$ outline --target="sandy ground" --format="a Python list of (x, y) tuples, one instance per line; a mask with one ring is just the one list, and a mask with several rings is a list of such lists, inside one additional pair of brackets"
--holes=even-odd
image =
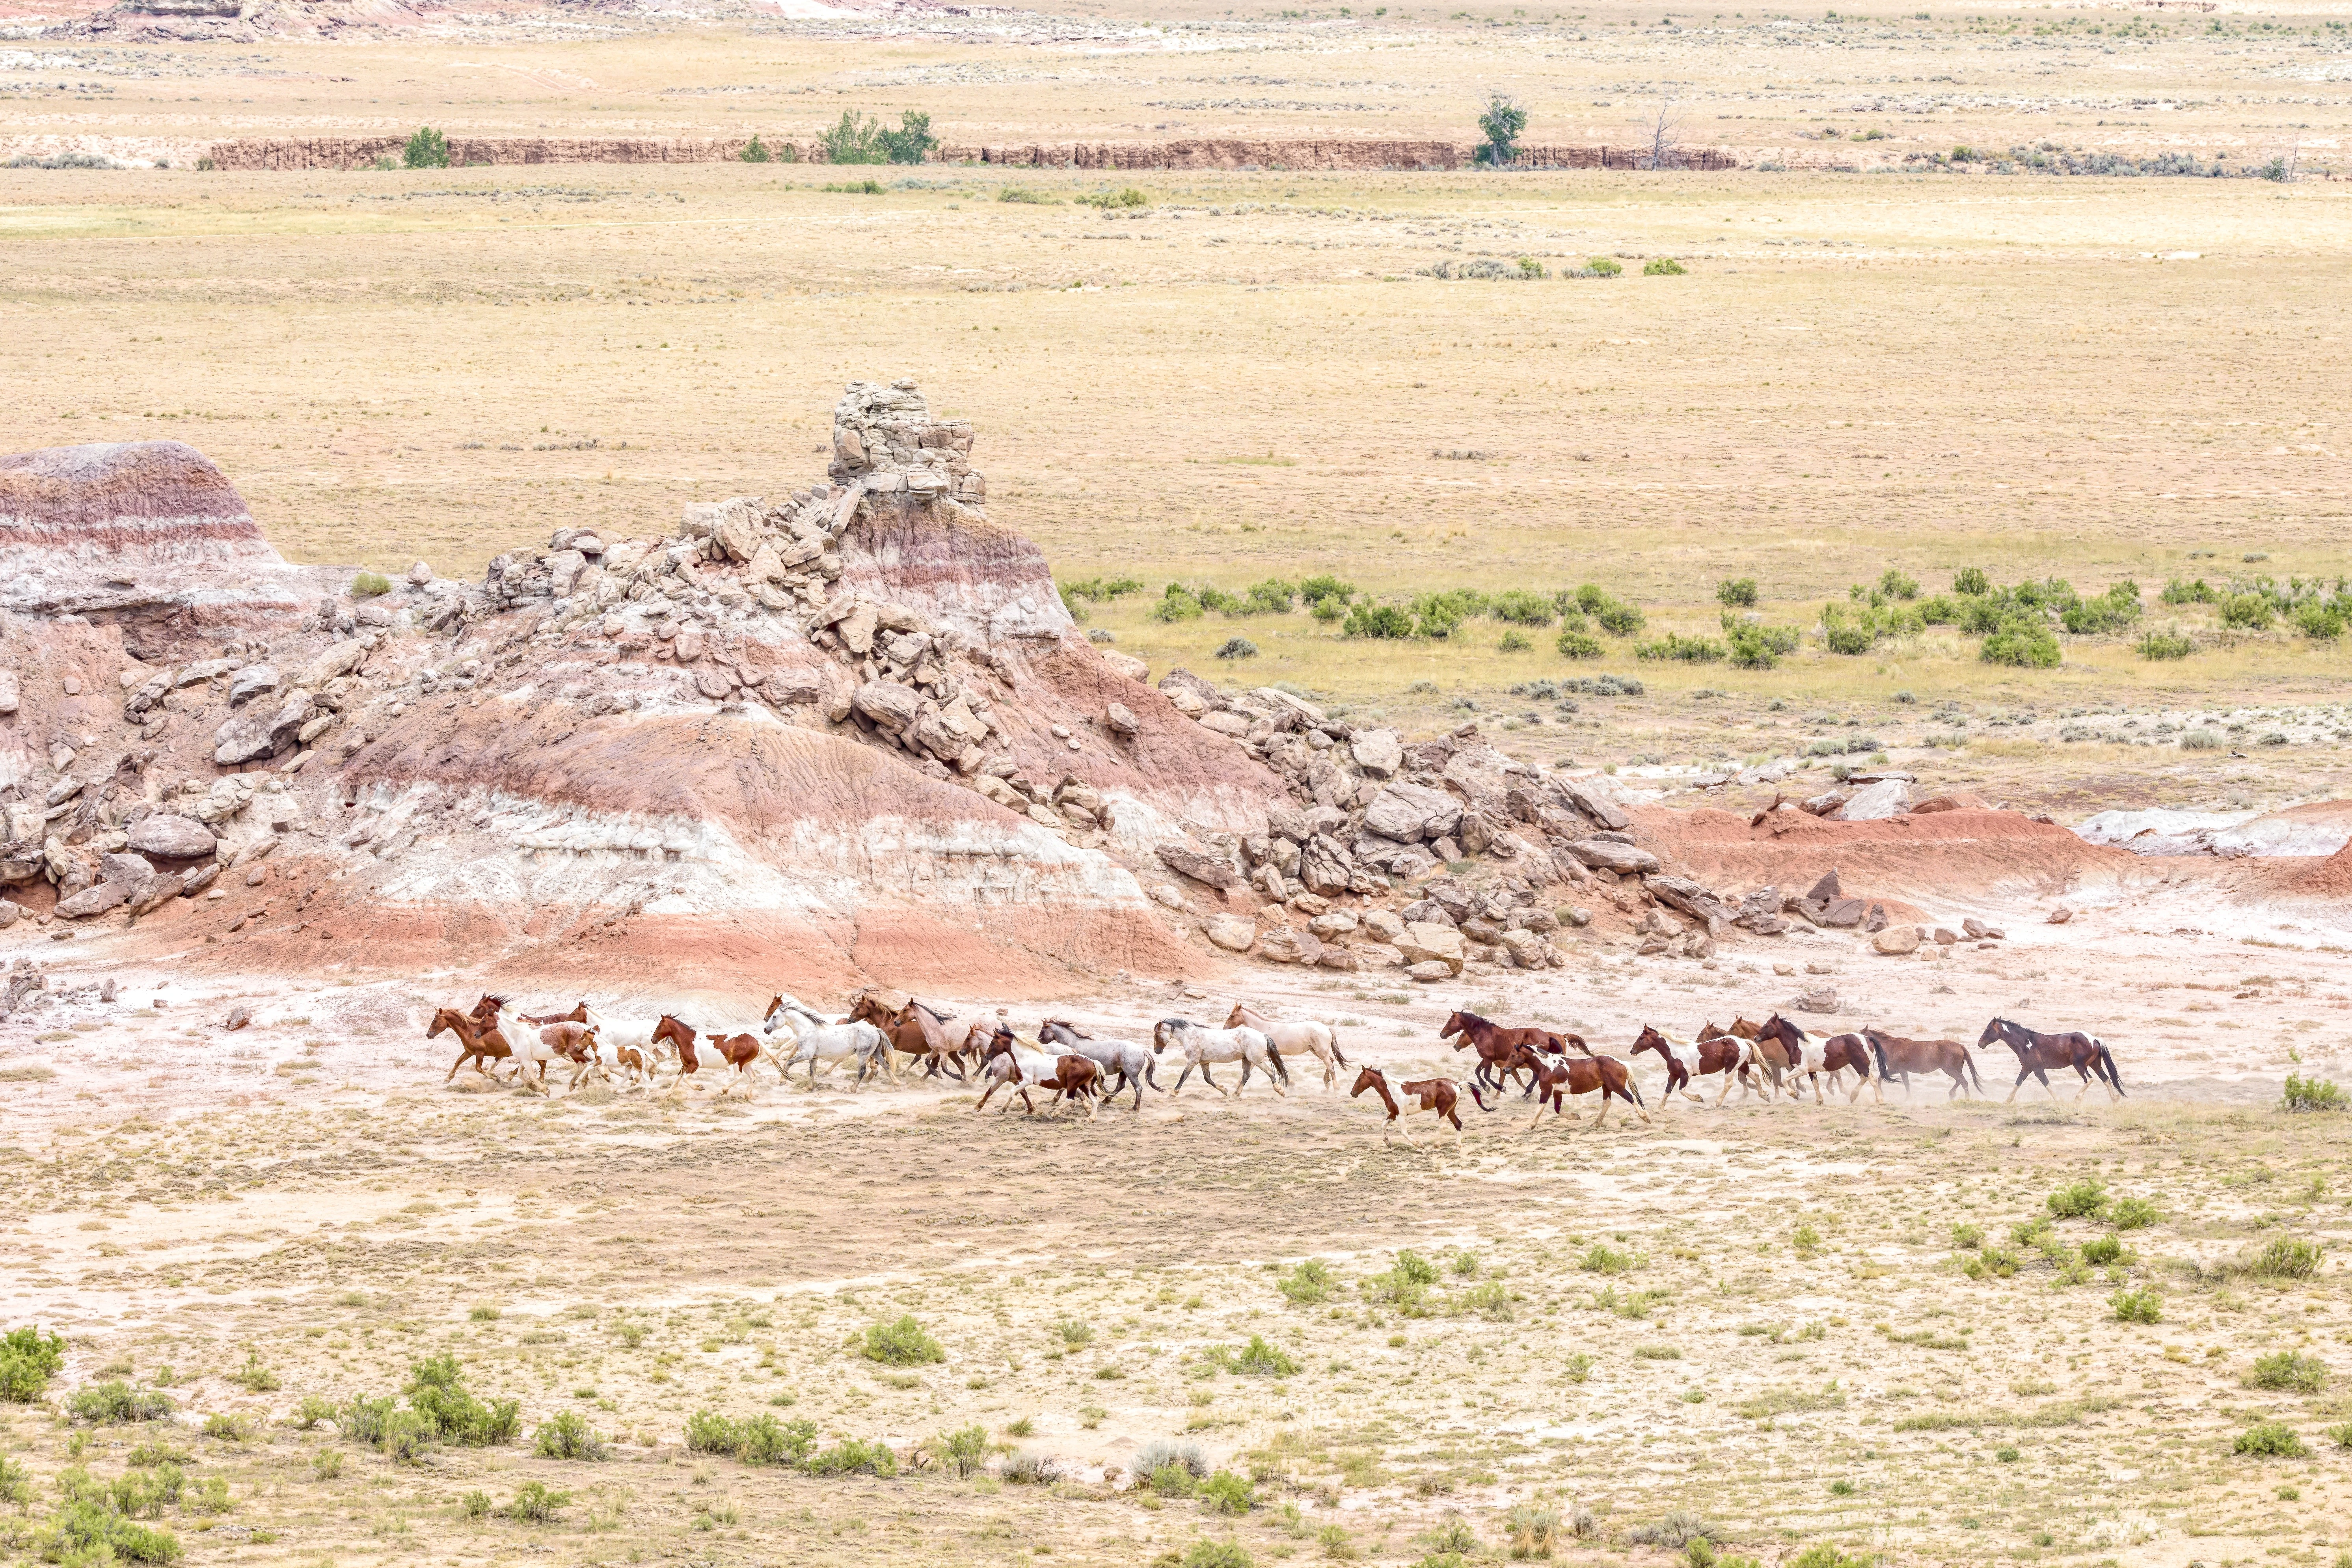
[[(562, 1561), (1135, 1561), (1229, 1535), (1253, 1554), (1420, 1559), (1456, 1515), (1489, 1551), (1551, 1509), (1568, 1560), (1655, 1561), (1631, 1533), (1683, 1507), (1768, 1563), (1822, 1540), (1900, 1561), (2187, 1561), (2333, 1547), (2346, 1516), (2335, 1397), (2242, 1388), (2254, 1357), (2284, 1348), (2340, 1363), (2352, 1327), (2337, 1264), (2304, 1281), (2252, 1279), (2229, 1267), (2274, 1237), (2342, 1242), (2346, 1169), (2333, 1119), (2275, 1110), (2288, 1071), (2344, 1076), (2342, 950), (2283, 952), (2148, 929), (2180, 914), (2116, 905), (1938, 960), (1879, 958), (1840, 938), (1744, 942), (1706, 964), (1584, 950), (1554, 977), (1482, 975), (1407, 992), (1253, 966), (1229, 983), (1275, 1008), (1338, 1019), (1348, 1055), (1401, 1075), (1466, 1071), (1434, 1032), (1454, 1005), (1571, 1027), (1620, 1050), (1644, 1020), (1688, 1032), (1834, 984), (1843, 1027), (1867, 1020), (1969, 1038), (1991, 1013), (2095, 1028), (2115, 1047), (2130, 1099), (2027, 1089), (2013, 1105), (1894, 1090), (1887, 1102), (1665, 1104), (1650, 1058), (1639, 1070), (1652, 1120), (1528, 1129), (1517, 1100), (1415, 1147), (1386, 1145), (1376, 1114), (1299, 1071), (1289, 1093), (1147, 1095), (1142, 1112), (1002, 1117), (954, 1086), (761, 1088), (747, 1103), (586, 1089), (549, 1099), (460, 1075), (419, 1029), (431, 1005), (473, 998), (465, 975), (326, 988), (276, 978), (205, 982), (79, 942), (49, 987), (76, 996), (6, 1024), (0, 1081), (18, 1202), (0, 1317), (60, 1328), (72, 1345), (56, 1394), (110, 1374), (168, 1385), (194, 1477), (227, 1479), (226, 1512), (173, 1511), (192, 1561), (471, 1561), (535, 1551)], [(686, 1452), (689, 1413), (753, 1414), (778, 1403), (836, 1437), (881, 1438), (909, 1461), (965, 1424), (1065, 1468), (1046, 1487), (913, 1468), (894, 1479), (820, 1478)], [(396, 1392), (412, 1360), (452, 1349), (478, 1393), (520, 1399), (525, 1442), (394, 1467), (333, 1430), (285, 1425), (303, 1398)], [(2087, 1268), (2070, 1251), (2108, 1227), (2059, 1221), (2054, 1254), (2005, 1239), (2058, 1187), (2085, 1178), (2160, 1209), (2116, 1264)], [(1132, 1484), (1139, 1445), (1170, 1437), (1255, 1482), (1256, 1507), (1238, 1516)], [(148, 1430), (90, 1428), (15, 1409), (6, 1437), (37, 1476), (79, 1458), (106, 1477)], [(1129, 986), (1070, 1012), (1137, 1035), (1166, 1014), (1222, 1015), (1235, 991)], [(939, 1340), (945, 1361), (898, 1370), (861, 1355), (864, 1330), (906, 1312)], [(529, 1434), (564, 1409), (615, 1439), (603, 1464), (530, 1457)], [(573, 1493), (552, 1524), (466, 1517), (468, 1490), (503, 1506), (528, 1479)], [(2314, 1458), (2241, 1459), (2230, 1444), (2259, 1415), (2295, 1425)], [(1439, 1283), (1402, 1302), (1382, 1292), (1399, 1248), (1433, 1260)], [(1335, 1271), (1329, 1300), (1296, 1305), (1276, 1288), (1307, 1257)], [(2163, 1300), (2158, 1324), (2116, 1322), (2108, 1297), (2146, 1285)], [(1255, 1334), (1289, 1359), (1266, 1376), (1220, 1369)], [(245, 1441), (198, 1437), (194, 1424), (224, 1412), (255, 1418)], [(2013, 1279), (1958, 1273), (1988, 1246), (2022, 1259)], [(278, 1382), (264, 1393), (233, 1382), (251, 1353)], [(1999, 1048), (1977, 1054), (1991, 1095), (2010, 1088)], [(321, 1449), (348, 1455), (338, 1479), (313, 1473)]]

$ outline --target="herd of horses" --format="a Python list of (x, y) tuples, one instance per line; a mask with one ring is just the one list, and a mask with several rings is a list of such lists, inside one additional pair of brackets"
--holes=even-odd
[[(545, 1094), (550, 1067), (572, 1068), (567, 1091), (592, 1075), (636, 1088), (677, 1089), (707, 1070), (723, 1080), (720, 1095), (752, 1088), (752, 1067), (765, 1061), (786, 1081), (803, 1066), (812, 1089), (818, 1071), (855, 1064), (856, 1084), (875, 1076), (899, 1081), (899, 1058), (920, 1058), (928, 1076), (983, 1082), (981, 1110), (1002, 1089), (1035, 1114), (1032, 1091), (1050, 1091), (1049, 1106), (1077, 1104), (1092, 1118), (1100, 1104), (1128, 1093), (1139, 1112), (1145, 1089), (1177, 1096), (1195, 1071), (1223, 1097), (1241, 1093), (1255, 1071), (1280, 1095), (1293, 1082), (1285, 1058), (1315, 1058), (1328, 1090), (1349, 1063), (1333, 1026), (1311, 1019), (1278, 1019), (1237, 1003), (1221, 1028), (1174, 1016), (1157, 1023), (1149, 1044), (1089, 1034), (1067, 1019), (1046, 1018), (1033, 1038), (1016, 1034), (1003, 1011), (959, 1013), (872, 991), (856, 994), (846, 1015), (830, 1020), (791, 995), (775, 994), (757, 1026), (698, 1027), (667, 1012), (648, 1023), (600, 1016), (583, 1001), (566, 1014), (511, 1016), (507, 998), (485, 993), (470, 1011), (437, 1010), (426, 1036), (454, 1035), (461, 1048), (444, 1082), (469, 1063), (485, 1074), (502, 1062)], [(1690, 1041), (1644, 1024), (1623, 1058), (1596, 1051), (1577, 1033), (1497, 1024), (1465, 1009), (1451, 1013), (1439, 1037), (1477, 1056), (1468, 1084), (1443, 1077), (1391, 1084), (1379, 1068), (1362, 1065), (1349, 1097), (1374, 1093), (1386, 1108), (1385, 1134), (1414, 1112), (1432, 1113), (1461, 1133), (1461, 1095), (1488, 1112), (1513, 1086), (1537, 1105), (1532, 1126), (1566, 1115), (1569, 1099), (1599, 1094), (1598, 1130), (1614, 1099), (1651, 1120), (1632, 1065), (1652, 1052), (1664, 1067), (1663, 1092), (1705, 1104), (1704, 1079), (1720, 1078), (1717, 1107), (1730, 1096), (1824, 1100), (1824, 1087), (1853, 1102), (1865, 1086), (1881, 1103), (1885, 1081), (1945, 1075), (1948, 1099), (1985, 1090), (1969, 1047), (1956, 1039), (1911, 1039), (1874, 1027), (1819, 1036), (1775, 1012), (1759, 1025), (1739, 1017), (1727, 1029), (1709, 1023)], [(2019, 1066), (2010, 1101), (2032, 1077), (2055, 1096), (2048, 1073), (2073, 1069), (2083, 1079), (2077, 1101), (2096, 1080), (2116, 1099), (2125, 1094), (2110, 1048), (2084, 1031), (2043, 1033), (1997, 1016), (1982, 1029), (1975, 1047), (2008, 1046)], [(1173, 1086), (1162, 1090), (1155, 1068), (1171, 1051), (1184, 1065)], [(1212, 1076), (1215, 1066), (1239, 1066), (1239, 1083), (1229, 1090)]]

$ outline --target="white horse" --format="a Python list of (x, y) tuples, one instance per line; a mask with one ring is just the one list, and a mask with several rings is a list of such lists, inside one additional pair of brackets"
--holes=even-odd
[[(1288, 1075), (1264, 1032), (1248, 1026), (1212, 1029), (1184, 1018), (1169, 1018), (1155, 1026), (1152, 1050), (1156, 1058), (1172, 1044), (1182, 1053), (1187, 1064), (1170, 1097), (1175, 1098), (1196, 1068), (1208, 1085), (1228, 1099), (1245, 1086), (1253, 1065), (1266, 1076), (1277, 1095), (1286, 1095), (1284, 1087)], [(1215, 1084), (1209, 1069), (1212, 1063), (1236, 1061), (1242, 1064), (1241, 1085), (1231, 1092)]]
[(1128, 1041), (1087, 1037), (1066, 1021), (1049, 1019), (1041, 1025), (1039, 1037), (1042, 1046), (1058, 1047), (1073, 1054), (1083, 1055), (1097, 1062), (1106, 1073), (1117, 1072), (1120, 1082), (1110, 1093), (1132, 1087), (1134, 1110), (1139, 1111), (1141, 1093), (1147, 1083), (1155, 1090), (1159, 1089), (1153, 1070), (1155, 1057), (1146, 1047)]
[(1327, 1090), (1336, 1089), (1338, 1069), (1350, 1065), (1340, 1049), (1334, 1026), (1311, 1019), (1273, 1020), (1261, 1014), (1245, 1003), (1236, 1003), (1225, 1023), (1228, 1028), (1245, 1027), (1256, 1029), (1267, 1038), (1275, 1056), (1311, 1054), (1323, 1064), (1323, 1080)]
[(781, 1014), (771, 1016), (765, 1031), (771, 1035), (781, 1026), (792, 1044), (788, 1051), (770, 1052), (770, 1058), (786, 1082), (793, 1067), (807, 1064), (808, 1088), (814, 1089), (816, 1070), (821, 1063), (829, 1069), (853, 1060), (859, 1066), (853, 1088), (872, 1073), (887, 1073), (894, 1084), (900, 1080), (886, 1037), (871, 1024), (857, 1023), (782, 1026)]

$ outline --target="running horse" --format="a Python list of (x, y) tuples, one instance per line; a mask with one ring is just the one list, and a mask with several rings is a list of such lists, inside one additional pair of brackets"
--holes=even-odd
[(446, 1031), (456, 1034), (462, 1051), (445, 1078), (445, 1084), (454, 1078), (455, 1072), (471, 1059), (478, 1072), (489, 1076), (485, 1062), (511, 1060), (512, 1047), (493, 1023), (485, 1025), (476, 1017), (446, 1007), (437, 1010), (427, 1033), (428, 1040)]
[(1947, 1100), (1966, 1095), (1971, 1079), (1978, 1094), (1985, 1092), (1969, 1051), (1960, 1041), (1947, 1039), (1915, 1039), (1892, 1036), (1874, 1026), (1866, 1026), (1860, 1032), (1877, 1056), (1880, 1079), (1900, 1079), (1907, 1099), (1911, 1093), (1910, 1074), (1941, 1071), (1951, 1079)]
[(1538, 1091), (1537, 1113), (1528, 1131), (1538, 1124), (1548, 1105), (1557, 1118), (1564, 1112), (1565, 1096), (1601, 1092), (1601, 1108), (1593, 1127), (1596, 1131), (1604, 1124), (1611, 1098), (1623, 1099), (1647, 1124), (1650, 1120), (1637, 1083), (1624, 1062), (1612, 1056), (1565, 1057), (1547, 1062), (1523, 1046), (1512, 1065), (1533, 1072)]
[[(1385, 1107), (1384, 1142), (1389, 1142), (1391, 1131), (1402, 1134), (1409, 1145), (1414, 1142), (1409, 1130), (1401, 1123), (1400, 1117), (1417, 1111), (1433, 1111), (1441, 1121), (1451, 1122), (1458, 1139), (1464, 1128), (1457, 1110), (1460, 1089), (1450, 1079), (1440, 1078), (1406, 1082), (1396, 1087), (1414, 1104), (1402, 1105), (1382, 1072), (1371, 1066), (1363, 1067), (1349, 1096), (1352, 1100), (1370, 1089), (1377, 1093)], [(1482, 1110), (1489, 1110), (1475, 1082), (1464, 1086)]]
[(1976, 1044), (1981, 1049), (1998, 1041), (2010, 1047), (2017, 1057), (2021, 1071), (2005, 1103), (2012, 1101), (2028, 1076), (2035, 1077), (2056, 1097), (2046, 1074), (2050, 1069), (2074, 1068), (2084, 1081), (2076, 1098), (2079, 1103), (2095, 1076), (2114, 1098), (2125, 1098), (2117, 1068), (2107, 1047), (2096, 1037), (2079, 1031), (2043, 1034), (2005, 1018), (1996, 1017), (1988, 1023)]
[[(1452, 1040), (1454, 1049), (1475, 1048), (1480, 1061), (1473, 1080), (1501, 1091), (1513, 1070), (1507, 1066), (1515, 1051), (1523, 1047), (1536, 1053), (1564, 1055), (1570, 1043), (1589, 1056), (1590, 1048), (1580, 1036), (1557, 1034), (1538, 1027), (1501, 1026), (1464, 1009), (1452, 1012), (1440, 1032), (1441, 1038)], [(1533, 1084), (1523, 1094), (1533, 1092)]]

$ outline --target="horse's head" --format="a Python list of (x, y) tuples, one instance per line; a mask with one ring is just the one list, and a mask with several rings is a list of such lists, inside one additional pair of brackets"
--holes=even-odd
[(1696, 1039), (1700, 1043), (1706, 1043), (1726, 1037), (1730, 1033), (1713, 1024), (1711, 1020), (1703, 1025)]
[(877, 1000), (869, 994), (862, 993), (857, 995), (847, 1016), (849, 1022), (864, 1022), (882, 1025), (891, 1021), (887, 1012)]
[(1084, 1037), (1066, 1020), (1049, 1018), (1043, 1021), (1039, 1026), (1038, 1038), (1042, 1044), (1075, 1044)]
[(1735, 1022), (1730, 1027), (1730, 1033), (1735, 1037), (1752, 1041), (1761, 1037), (1761, 1026), (1742, 1017), (1735, 1017)]
[(664, 1013), (660, 1017), (650, 1037), (651, 1040), (657, 1043), (667, 1039), (678, 1046), (682, 1051), (691, 1047), (697, 1032), (674, 1016)]
[(1984, 1026), (1976, 1044), (1979, 1049), (1996, 1043), (2016, 1044), (2009, 1036), (2010, 1021), (2000, 1017), (1994, 1017)]
[(1367, 1065), (1361, 1070), (1349, 1096), (1352, 1099), (1370, 1089), (1385, 1091), (1385, 1077), (1375, 1068)]
[(1180, 1040), (1184, 1033), (1195, 1027), (1189, 1020), (1180, 1018), (1167, 1018), (1155, 1025), (1153, 1038), (1153, 1049), (1155, 1056), (1161, 1054), (1170, 1043)]
[(1644, 1025), (1630, 1049), (1630, 1054), (1638, 1054), (1645, 1050), (1653, 1050), (1663, 1057), (1669, 1055), (1665, 1040), (1662, 1034), (1653, 1026)]
[(467, 1031), (462, 1027), (467, 1021), (465, 1016), (447, 1007), (437, 1009), (427, 1033), (427, 1039), (436, 1037), (446, 1031), (457, 1029), (462, 1037)]
[(1470, 1024), (1477, 1020), (1475, 1015), (1457, 1010), (1451, 1013), (1440, 1031), (1441, 1039), (1467, 1033)]
[(1015, 1043), (1015, 1038), (1009, 1026), (1000, 1024), (994, 1026), (983, 1053), (983, 1060), (992, 1059), (1001, 1055), (1011, 1055)]
[(1776, 1013), (1757, 1027), (1756, 1039), (1773, 1039), (1791, 1048), (1799, 1047), (1804, 1033), (1796, 1026)]
[(775, 1016), (784, 1007), (784, 1000), (780, 993), (773, 995), (763, 1015), (763, 1022)]

